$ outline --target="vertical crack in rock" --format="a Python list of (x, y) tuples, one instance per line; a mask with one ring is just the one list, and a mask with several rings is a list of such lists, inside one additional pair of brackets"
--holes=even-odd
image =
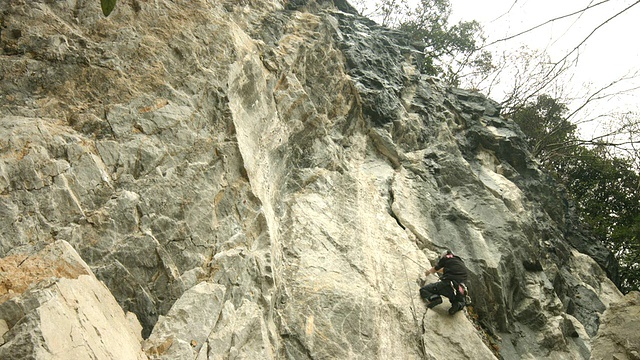
[(401, 221), (395, 213), (393, 209), (393, 205), (395, 200), (392, 186), (390, 184), (388, 191), (388, 198), (389, 196), (388, 205), (388, 209), (389, 215), (393, 217), (396, 221), (397, 223), (403, 230), (407, 228), (403, 225)]
[[(18, 304), (39, 304), (36, 294), (16, 287), (11, 267), (0, 265), (0, 302), (0, 323), (8, 323), (0, 358), (30, 357), (42, 346), (57, 347), (51, 324), (66, 324), (86, 307), (112, 314), (113, 333), (88, 314), (84, 320), (103, 335), (93, 348), (90, 335), (65, 340), (74, 351), (102, 348), (113, 339), (127, 345), (128, 354), (84, 354), (78, 358), (142, 358), (140, 334), (150, 355), (158, 359), (230, 357), (263, 359), (378, 358), (459, 358), (494, 359), (493, 344), (504, 358), (581, 358), (614, 351), (624, 353), (625, 334), (614, 325), (622, 296), (606, 276), (616, 277), (615, 257), (591, 238), (553, 180), (536, 166), (516, 125), (500, 117), (498, 104), (476, 92), (452, 88), (420, 72), (423, 55), (404, 33), (382, 27), (356, 14), (346, 0), (166, 1), (119, 3), (108, 19), (102, 16), (97, 2), (0, 2), (2, 18), (0, 69), (0, 252), (7, 262), (17, 253), (31, 256), (18, 269), (26, 267), (37, 252), (49, 244), (67, 240), (111, 293), (89, 276), (61, 282), (77, 290), (96, 289), (76, 311), (31, 312), (16, 326)], [(463, 315), (448, 316), (446, 305), (425, 311), (418, 292), (425, 271), (445, 247), (463, 256), (470, 271), (469, 283), (481, 332)], [(138, 317), (132, 331), (116, 305)], [(489, 346), (483, 340), (490, 336), (497, 340)]]

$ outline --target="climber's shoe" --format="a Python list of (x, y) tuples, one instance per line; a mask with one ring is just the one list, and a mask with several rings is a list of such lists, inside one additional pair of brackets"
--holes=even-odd
[(451, 315), (453, 315), (464, 308), (464, 303), (460, 302), (454, 302), (448, 312)]
[(436, 297), (431, 300), (429, 300), (427, 306), (428, 308), (432, 308), (442, 303), (442, 298), (438, 296), (439, 297)]

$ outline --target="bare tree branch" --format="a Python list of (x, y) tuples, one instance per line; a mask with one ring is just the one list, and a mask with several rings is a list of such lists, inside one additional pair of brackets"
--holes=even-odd
[[(636, 5), (640, 4), (640, 0), (639, 0), (620, 11), (603, 22), (594, 28), (583, 40), (568, 53), (555, 64), (564, 62), (568, 57), (579, 49), (594, 33), (606, 24), (618, 16), (627, 11)], [(603, 2), (610, 1), (608, 0), (604, 0)]]
[(576, 107), (577, 108), (565, 117), (570, 120), (573, 117), (587, 106), (595, 101), (601, 100), (640, 89), (640, 85), (630, 88), (618, 91), (614, 94), (608, 93), (604, 93), (605, 91), (626, 80), (629, 80), (637, 78), (637, 74), (630, 76), (624, 76), (615, 80), (592, 93), (584, 100), (582, 104)]
[(482, 48), (490, 46), (495, 44), (501, 42), (507, 41), (530, 32), (534, 30), (544, 26), (550, 23), (578, 14), (582, 13), (597, 6), (601, 5), (610, 1), (611, 0), (604, 0), (594, 4), (586, 7), (582, 9), (569, 14), (563, 15), (546, 21), (526, 30), (520, 32), (516, 34), (503, 38), (494, 41), (484, 45)]

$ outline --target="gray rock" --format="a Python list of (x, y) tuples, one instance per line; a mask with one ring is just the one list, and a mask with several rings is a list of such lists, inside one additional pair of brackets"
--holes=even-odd
[(598, 332), (593, 341), (591, 356), (592, 359), (636, 359), (640, 358), (640, 327), (637, 320), (640, 316), (640, 293), (636, 292), (631, 292), (618, 302), (612, 304), (603, 314)]
[[(124, 311), (136, 313), (150, 355), (179, 358), (441, 358), (449, 348), (462, 358), (587, 358), (602, 315), (622, 296), (609, 279), (617, 273), (609, 251), (595, 243), (554, 181), (536, 166), (515, 123), (500, 117), (497, 103), (476, 92), (450, 88), (419, 72), (422, 54), (408, 37), (357, 15), (346, 1), (233, 0), (177, 2), (119, 2), (113, 13), (104, 19), (97, 2), (1, 2), (2, 24), (0, 50), (0, 257), (34, 254), (53, 241), (67, 241), (108, 288)], [(437, 311), (427, 313), (417, 293), (425, 273), (445, 247), (463, 256), (469, 268), (473, 309), (452, 317)], [(39, 324), (27, 318), (22, 328), (6, 320), (12, 338), (36, 345), (40, 339), (27, 334)]]
[(134, 315), (126, 315), (106, 287), (98, 281), (72, 247), (64, 241), (57, 241), (35, 254), (17, 254), (1, 259), (0, 292), (0, 333), (3, 339), (0, 348), (0, 358), (5, 359), (146, 359), (140, 346), (142, 328)]
[(194, 359), (197, 355), (218, 321), (223, 304), (226, 287), (208, 282), (201, 282), (184, 293), (173, 305), (166, 316), (161, 316), (156, 324), (152, 333), (143, 346), (146, 352), (151, 358), (164, 359)]
[(268, 326), (264, 319), (264, 312), (254, 303), (245, 299), (238, 310), (229, 302), (225, 303), (215, 330), (211, 332), (206, 342), (196, 360), (215, 359), (224, 359), (228, 356), (236, 358), (247, 359), (274, 359), (275, 355), (273, 352), (274, 346), (269, 337), (269, 331)]

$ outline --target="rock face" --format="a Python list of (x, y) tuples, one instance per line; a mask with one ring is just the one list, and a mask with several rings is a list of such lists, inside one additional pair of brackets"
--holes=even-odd
[(88, 267), (68, 243), (60, 239), (36, 254), (15, 254), (0, 260), (0, 280), (2, 287), (0, 291), (0, 319), (2, 338), (0, 349), (1, 359), (147, 359), (140, 346), (142, 328), (133, 314), (125, 314), (107, 288), (95, 278)]
[[(622, 296), (606, 276), (616, 276), (610, 255), (591, 241), (555, 183), (537, 168), (516, 125), (499, 117), (499, 105), (478, 93), (449, 88), (418, 71), (422, 56), (403, 35), (358, 16), (346, 1), (293, 0), (145, 1), (120, 2), (108, 19), (102, 16), (98, 1), (21, 1), (0, 2), (0, 256), (10, 262), (54, 244), (69, 243), (88, 266), (72, 281), (43, 267), (37, 279), (63, 277), (55, 283), (99, 291), (91, 272), (104, 283), (123, 310), (136, 314), (143, 328), (138, 348), (152, 359), (285, 358), (297, 359), (586, 358), (609, 345), (620, 331), (612, 325), (595, 343), (603, 313)], [(427, 269), (445, 247), (459, 254), (468, 264), (473, 311), (448, 316), (445, 305), (427, 312), (417, 292)], [(6, 330), (0, 351), (8, 351), (31, 330), (62, 317), (72, 322), (77, 313), (53, 310), (31, 317), (1, 311), (0, 329)], [(30, 338), (28, 357), (43, 358), (41, 339)], [(110, 358), (104, 347), (91, 347), (95, 358)], [(122, 320), (112, 321), (113, 328), (123, 328)]]
[(636, 292), (632, 292), (624, 297), (621, 301), (612, 304), (603, 314), (599, 331), (593, 342), (593, 346), (592, 359), (640, 359), (640, 324), (637, 319), (640, 319), (640, 293)]

